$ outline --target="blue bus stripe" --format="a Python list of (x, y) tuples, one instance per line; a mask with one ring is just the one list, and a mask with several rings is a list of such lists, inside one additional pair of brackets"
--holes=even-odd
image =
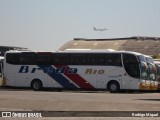
[(51, 66), (49, 65), (36, 65), (39, 67), (43, 70), (43, 72), (47, 74), (53, 79), (56, 81), (65, 88), (68, 89), (76, 89), (77, 88), (73, 83), (69, 83), (71, 82), (61, 74), (59, 73), (57, 74), (55, 69)]

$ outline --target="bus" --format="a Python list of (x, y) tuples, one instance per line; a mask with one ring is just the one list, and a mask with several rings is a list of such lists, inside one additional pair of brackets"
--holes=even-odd
[(155, 84), (154, 80), (156, 80), (157, 84), (157, 90), (158, 88), (158, 68), (157, 70), (156, 65), (152, 57), (146, 56), (145, 58), (148, 65), (149, 71), (149, 79), (151, 80), (150, 83), (150, 90), (154, 89), (153, 90), (155, 89)]
[(154, 60), (150, 57), (139, 53), (127, 51), (114, 51), (110, 52), (103, 50), (104, 51), (96, 50), (89, 50), (87, 51), (67, 51), (45, 52), (21, 51), (9, 51), (5, 53), (4, 60), (4, 75), (6, 86), (19, 87), (30, 87), (34, 90), (42, 90), (42, 88), (66, 89), (69, 90), (108, 90), (112, 93), (120, 92), (118, 91), (122, 90), (157, 90), (158, 83), (156, 80), (156, 72), (155, 65), (151, 62)]
[(158, 85), (158, 89), (160, 92), (160, 59), (154, 59), (154, 61), (157, 71), (157, 75)]
[(0, 86), (3, 86), (3, 63), (4, 57), (2, 56), (0, 56)]

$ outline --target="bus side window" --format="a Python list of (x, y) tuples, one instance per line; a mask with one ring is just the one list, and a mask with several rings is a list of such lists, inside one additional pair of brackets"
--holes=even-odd
[(121, 54), (106, 54), (105, 57), (105, 64), (109, 66), (122, 66), (121, 58)]
[(51, 53), (38, 53), (36, 56), (36, 64), (47, 65), (51, 64), (52, 62), (52, 58)]
[(30, 53), (25, 53), (25, 52), (21, 54), (21, 64), (25, 64), (23, 65), (27, 64), (25, 65), (31, 65), (35, 64), (35, 53), (29, 52)]
[(87, 61), (88, 59), (86, 54), (70, 54), (70, 57), (69, 62), (70, 60), (69, 64), (72, 65), (86, 65), (89, 63)]
[(10, 64), (18, 64), (16, 65), (20, 64), (20, 57), (21, 53), (9, 53), (7, 54), (6, 55), (6, 62)]
[(52, 57), (53, 60), (52, 61), (53, 64), (58, 65), (68, 65), (69, 63), (69, 55), (67, 54), (54, 54)]
[(102, 54), (90, 54), (89, 57), (89, 64), (94, 65), (104, 65), (104, 55)]

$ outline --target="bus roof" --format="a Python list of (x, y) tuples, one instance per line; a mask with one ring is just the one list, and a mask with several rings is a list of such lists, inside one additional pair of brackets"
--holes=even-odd
[[(41, 52), (37, 51), (7, 51), (6, 54), (9, 53), (25, 53), (29, 52), (42, 53), (116, 53), (114, 54), (119, 53), (127, 53), (137, 55), (143, 55), (145, 54), (137, 53), (139, 52), (127, 51), (110, 51), (106, 49), (102, 50), (104, 49), (101, 49), (97, 50), (74, 50), (60, 51), (39, 51)], [(149, 57), (151, 57), (146, 55), (144, 56)]]

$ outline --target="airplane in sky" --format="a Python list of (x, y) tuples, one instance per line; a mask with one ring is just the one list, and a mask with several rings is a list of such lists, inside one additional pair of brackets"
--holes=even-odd
[(102, 31), (100, 32), (108, 30), (107, 28), (102, 28), (102, 29), (94, 27), (93, 26), (93, 30), (98, 31)]

